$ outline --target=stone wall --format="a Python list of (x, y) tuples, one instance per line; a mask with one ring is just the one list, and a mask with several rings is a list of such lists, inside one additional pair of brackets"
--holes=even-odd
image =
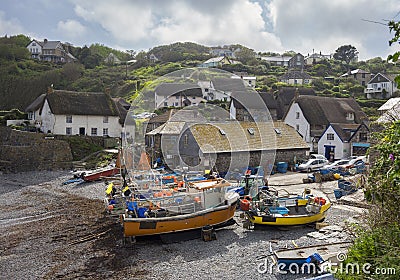
[(0, 172), (16, 172), (40, 170), (70, 169), (72, 166), (72, 155), (70, 147), (66, 141), (58, 140), (53, 137), (47, 137), (43, 134), (19, 131), (6, 127), (0, 127), (0, 153), (1, 157), (0, 162)]

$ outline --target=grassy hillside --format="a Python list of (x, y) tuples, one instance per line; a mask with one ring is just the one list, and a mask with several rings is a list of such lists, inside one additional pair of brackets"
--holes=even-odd
[[(183, 68), (196, 66), (211, 57), (209, 53), (210, 47), (188, 42), (155, 47), (147, 52), (141, 52), (137, 53), (130, 49), (124, 52), (99, 44), (81, 47), (68, 46), (68, 50), (78, 59), (80, 63), (66, 64), (57, 64), (32, 60), (26, 47), (32, 39), (23, 35), (0, 38), (0, 110), (10, 110), (14, 108), (23, 110), (39, 95), (46, 92), (50, 86), (57, 89), (80, 91), (108, 92), (115, 97), (123, 97), (129, 100), (148, 83), (164, 75)], [(363, 92), (364, 88), (355, 81), (339, 78), (346, 71), (346, 67), (340, 62), (335, 60), (331, 60), (308, 66), (304, 70), (313, 77), (313, 87), (318, 94), (335, 97), (354, 96), (369, 115), (374, 115), (382, 101), (366, 101)], [(283, 85), (277, 79), (287, 71), (285, 67), (273, 66), (266, 62), (256, 58), (256, 53), (252, 50), (240, 45), (232, 45), (231, 49), (242, 49), (237, 55), (242, 64), (226, 65), (221, 69), (231, 72), (245, 72), (257, 76), (257, 91), (276, 91)], [(396, 65), (385, 61), (380, 58), (375, 58), (370, 60), (357, 62), (351, 65), (352, 69), (360, 68), (373, 72), (400, 73), (400, 68)], [(122, 62), (114, 66), (104, 60), (111, 52)], [(152, 63), (148, 58), (151, 53), (160, 60)], [(125, 63), (134, 58), (136, 63)], [(334, 79), (325, 80), (328, 76)]]

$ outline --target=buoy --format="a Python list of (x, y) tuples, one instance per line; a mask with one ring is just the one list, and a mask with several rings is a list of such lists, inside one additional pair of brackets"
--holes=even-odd
[(113, 210), (114, 206), (112, 205), (108, 205), (108, 210), (111, 211)]
[(250, 201), (245, 198), (241, 200), (240, 201), (240, 209), (243, 211), (248, 211), (250, 207)]

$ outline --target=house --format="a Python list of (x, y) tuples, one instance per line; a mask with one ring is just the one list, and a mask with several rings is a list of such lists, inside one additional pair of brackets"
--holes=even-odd
[(305, 64), (304, 60), (304, 56), (302, 54), (298, 53), (297, 54), (293, 56), (293, 57), (289, 59), (288, 64), (288, 68), (291, 69), (298, 69), (303, 70)]
[(345, 78), (351, 78), (359, 82), (362, 86), (366, 86), (367, 84), (371, 79), (372, 74), (368, 71), (367, 71), (360, 69), (356, 69), (354, 70), (353, 70), (340, 76), (340, 77)]
[(299, 87), (300, 88), (290, 87), (283, 87), (278, 90), (278, 92), (276, 97), (277, 107), (276, 109), (277, 113), (277, 119), (281, 121), (284, 117), (292, 101), (296, 95), (300, 96), (303, 95), (307, 95), (316, 96), (316, 95), (315, 91), (311, 88)]
[(304, 61), (306, 66), (307, 65), (312, 65), (320, 62), (324, 60), (328, 60), (332, 58), (332, 56), (331, 54), (327, 55), (322, 54), (322, 52), (319, 53), (312, 53), (310, 56), (308, 53), (307, 57), (305, 57)]
[(233, 79), (241, 79), (243, 80), (245, 85), (254, 89), (256, 86), (256, 76), (249, 75), (247, 72), (234, 72), (232, 76), (230, 77)]
[(289, 60), (293, 57), (289, 56), (265, 56), (260, 59), (263, 60), (267, 62), (272, 66), (277, 66), (288, 67), (289, 63)]
[(109, 54), (104, 60), (105, 63), (110, 65), (121, 64), (121, 60), (119, 59), (118, 58), (115, 54), (111, 53), (109, 53)]
[(264, 170), (268, 170), (275, 161), (280, 161), (293, 162), (293, 158), (305, 158), (309, 146), (304, 142), (295, 130), (282, 122), (273, 123), (273, 122), (256, 123), (252, 122), (238, 122), (232, 121), (230, 122), (195, 124), (183, 129), (179, 142), (179, 149), (180, 155), (183, 161), (190, 166), (200, 167), (204, 169), (213, 169), (223, 173), (232, 170), (242, 170), (248, 166), (263, 166)]
[(43, 42), (33, 39), (27, 46), (27, 48), (30, 52), (32, 58), (37, 59), (44, 61), (48, 61), (58, 63), (62, 63), (73, 62), (77, 60), (74, 56), (67, 51), (65, 46), (59, 41), (50, 41), (45, 38)]
[(201, 102), (205, 101), (203, 97), (202, 89), (196, 84), (184, 83), (162, 83), (157, 86), (154, 92), (155, 100), (155, 108), (168, 107), (183, 107), (193, 105), (197, 105)]
[[(308, 146), (295, 130), (282, 122), (266, 122), (262, 123), (229, 121), (204, 123), (183, 122), (179, 119), (175, 121), (170, 121), (150, 132), (146, 133), (146, 137), (154, 137), (147, 142), (147, 147), (151, 147), (149, 154), (156, 156), (164, 156), (164, 160), (169, 167), (186, 166), (191, 170), (199, 170), (212, 169), (223, 172), (236, 169), (241, 170), (249, 166), (263, 166), (267, 168), (274, 163), (276, 154), (276, 161), (292, 162), (294, 158), (305, 158), (306, 154), (309, 149)], [(163, 147), (162, 152), (160, 148), (161, 138)]]
[(208, 101), (213, 101), (218, 100), (224, 102), (230, 100), (230, 96), (226, 93), (220, 90), (215, 89), (214, 85), (213, 80), (209, 80), (211, 81), (198, 81), (198, 85), (201, 89), (202, 90), (203, 98)]
[(374, 99), (372, 98), (381, 99), (386, 99), (392, 97), (394, 93), (398, 91), (397, 84), (394, 79), (397, 75), (390, 75), (379, 73), (378, 73), (367, 83), (367, 87), (364, 91), (365, 94), (368, 99)]
[[(240, 121), (254, 121), (254, 116), (261, 116), (269, 113), (265, 110), (268, 109), (270, 116), (267, 116), (267, 119), (277, 120), (277, 103), (272, 93), (262, 92), (259, 93), (255, 92), (253, 93), (244, 93), (244, 96), (241, 98), (235, 98), (231, 99), (230, 106), (230, 114), (231, 118)], [(240, 100), (245, 100), (245, 102), (240, 102)]]
[(380, 116), (377, 121), (379, 123), (385, 123), (400, 120), (400, 97), (395, 97), (397, 98), (391, 98), (385, 102), (382, 106), (378, 108), (378, 112), (380, 113)]
[(353, 98), (338, 98), (315, 96), (300, 95), (295, 97), (290, 105), (288, 110), (284, 118), (284, 122), (295, 128), (309, 145), (312, 152), (318, 151), (318, 142), (321, 136), (330, 124), (368, 124), (368, 118), (359, 105)]
[(318, 154), (326, 155), (324, 156), (331, 161), (338, 159), (347, 158), (351, 156), (358, 156), (365, 155), (367, 150), (370, 146), (369, 141), (370, 129), (364, 124), (339, 124), (331, 123), (322, 134), (318, 142)]
[(60, 90), (51, 90), (47, 93), (41, 95), (29, 105), (26, 109), (29, 118), (42, 132), (63, 135), (81, 135), (100, 136), (121, 137), (122, 130), (124, 125), (126, 114), (123, 104), (119, 102), (115, 103), (108, 94), (103, 93), (83, 92), (76, 92)]
[(148, 56), (149, 61), (152, 63), (157, 63), (155, 62), (159, 61), (159, 58), (152, 53)]
[(201, 67), (207, 68), (214, 67), (220, 67), (227, 64), (233, 64), (237, 63), (232, 60), (232, 58), (230, 58), (227, 56), (217, 56), (219, 57), (214, 57), (207, 60), (198, 66)]
[(298, 85), (296, 84), (303, 85), (307, 85), (312, 83), (312, 77), (308, 74), (302, 71), (292, 70), (291, 70), (287, 72), (287, 73), (280, 77), (279, 78), (280, 81), (291, 85)]

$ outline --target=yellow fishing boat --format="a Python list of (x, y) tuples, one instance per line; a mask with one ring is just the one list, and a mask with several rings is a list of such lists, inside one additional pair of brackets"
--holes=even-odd
[[(327, 212), (331, 206), (331, 202), (327, 198), (319, 197), (315, 197), (309, 194), (304, 193), (301, 195), (293, 197), (279, 197), (267, 191), (260, 191), (257, 196), (247, 202), (248, 204), (245, 210), (246, 224), (245, 222), (246, 227), (253, 225), (287, 226), (309, 224), (324, 220), (327, 216)], [(244, 205), (242, 201), (240, 205)]]
[(169, 233), (198, 229), (208, 226), (219, 226), (231, 220), (234, 215), (239, 195), (233, 192), (226, 192), (227, 187), (231, 185), (225, 179), (213, 179), (189, 183), (185, 191), (176, 193), (169, 193), (168, 195), (151, 199), (137, 199), (136, 196), (132, 196), (132, 200), (128, 203), (125, 213), (120, 216), (121, 223), (123, 227), (124, 238), (133, 238), (137, 236), (155, 235)]

